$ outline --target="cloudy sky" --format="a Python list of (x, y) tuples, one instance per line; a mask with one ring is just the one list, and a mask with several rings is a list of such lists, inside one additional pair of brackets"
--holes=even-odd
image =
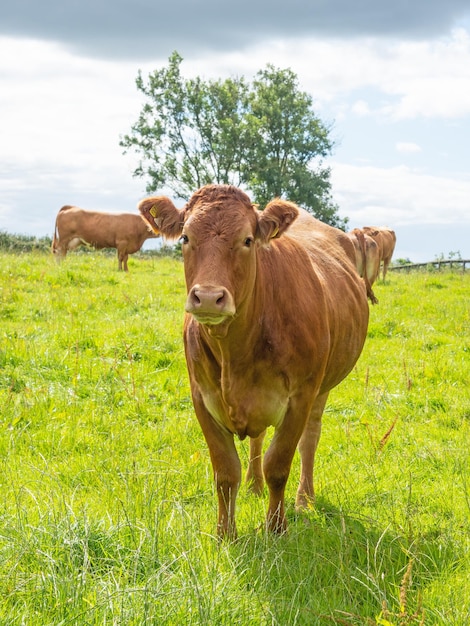
[(216, 0), (174, 0), (165, 4), (149, 0), (17, 0), (0, 6), (0, 230), (18, 234), (52, 235), (56, 213), (64, 203), (102, 210), (135, 211), (138, 201), (145, 196), (145, 181), (131, 177), (137, 157), (123, 154), (118, 142), (136, 120), (144, 102), (134, 83), (139, 69), (144, 76), (165, 65), (174, 49), (183, 56), (182, 73), (185, 78), (198, 75), (206, 79), (253, 75), (269, 63), (280, 69), (291, 68), (298, 76), (299, 88), (313, 96), (315, 113), (332, 128), (331, 135), (337, 146), (328, 161), (332, 171), (332, 189), (342, 217), (349, 216), (350, 226), (388, 225), (397, 231), (396, 258), (409, 258), (415, 262), (433, 260), (437, 255), (455, 252), (470, 260), (470, 0), (362, 0), (353, 3), (348, 0), (255, 0), (226, 4)]

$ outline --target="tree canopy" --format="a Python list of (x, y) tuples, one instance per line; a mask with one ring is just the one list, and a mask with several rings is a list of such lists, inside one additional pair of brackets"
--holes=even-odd
[(152, 72), (145, 81), (140, 70), (136, 81), (137, 89), (144, 94), (146, 101), (130, 133), (121, 138), (120, 144), (124, 151), (135, 150), (141, 157), (133, 176), (145, 178), (147, 192), (152, 193), (164, 187), (169, 189), (179, 198), (188, 199), (197, 188), (210, 183), (232, 184), (243, 187), (262, 208), (273, 198), (282, 197), (297, 203), (325, 222), (344, 229), (348, 218), (341, 218), (331, 196), (330, 170), (322, 161), (332, 152), (333, 144), (329, 137), (329, 128), (314, 114), (311, 95), (299, 90), (297, 76), (289, 69), (280, 70), (271, 65), (257, 73), (251, 84), (242, 77), (223, 80), (183, 79), (180, 69), (182, 58), (176, 51), (169, 58), (168, 66)]

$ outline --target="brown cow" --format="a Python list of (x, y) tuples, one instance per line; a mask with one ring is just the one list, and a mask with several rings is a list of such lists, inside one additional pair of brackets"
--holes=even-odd
[(394, 231), (389, 228), (385, 227), (366, 226), (361, 229), (365, 234), (373, 238), (376, 242), (379, 248), (382, 268), (382, 273), (383, 281), (385, 281), (387, 270), (392, 258), (396, 243), (396, 235)]
[[(366, 280), (366, 284), (369, 290), (376, 280), (379, 274), (381, 260), (379, 247), (377, 243), (373, 238), (366, 234), (360, 228), (355, 228), (346, 234), (350, 237), (355, 249), (356, 266), (360, 276)], [(374, 300), (371, 296), (371, 299), (374, 303)], [(376, 298), (375, 303), (377, 303)]]
[(361, 353), (366, 336), (369, 313), (365, 284), (356, 271), (353, 245), (343, 232), (320, 222), (294, 204), (280, 199), (270, 202), (264, 211), (257, 211), (246, 194), (234, 186), (208, 185), (195, 193), (184, 208), (178, 210), (168, 197), (150, 197), (140, 202), (139, 209), (151, 226), (167, 237), (181, 236), (187, 294), (184, 328), (184, 344), (194, 408), (209, 449), (218, 495), (218, 533), (222, 536), (236, 537), (235, 504), (241, 477), (241, 467), (233, 437), (251, 438), (248, 478), (253, 480), (256, 492), (261, 489), (263, 478), (260, 459), (263, 437), (267, 427), (274, 426), (275, 433), (263, 461), (264, 477), (270, 491), (266, 523), (269, 531), (285, 531), (284, 492), (297, 444), (301, 455), (302, 466), (296, 501), (297, 508), (306, 508), (314, 498), (313, 475), (314, 456), (320, 435), (322, 414), (329, 391), (348, 375)]
[(66, 205), (59, 210), (56, 220), (52, 248), (53, 253), (59, 261), (65, 258), (68, 250), (73, 250), (82, 245), (89, 245), (96, 249), (111, 248), (116, 248), (118, 257), (118, 269), (128, 272), (128, 255), (137, 252), (148, 238), (154, 238), (158, 236), (142, 218), (140, 214), (124, 213), (110, 213), (85, 210), (74, 206)]

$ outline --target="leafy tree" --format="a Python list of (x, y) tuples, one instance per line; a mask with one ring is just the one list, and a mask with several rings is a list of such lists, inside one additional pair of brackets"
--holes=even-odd
[(140, 162), (133, 175), (147, 178), (146, 189), (150, 194), (165, 186), (182, 199), (188, 199), (194, 190), (207, 183), (225, 183), (245, 187), (262, 209), (274, 196), (287, 198), (303, 206), (325, 222), (344, 228), (347, 220), (339, 218), (336, 205), (331, 200), (330, 170), (322, 165), (322, 159), (331, 152), (333, 145), (328, 136), (329, 129), (314, 115), (311, 96), (298, 90), (296, 75), (290, 70), (279, 70), (270, 65), (258, 73), (250, 86), (242, 77), (213, 81), (204, 81), (199, 77), (187, 80), (182, 78), (180, 68), (182, 57), (175, 51), (169, 58), (168, 67), (153, 72), (145, 82), (140, 71), (135, 83), (146, 98), (146, 102), (130, 134), (121, 138), (120, 145), (127, 151), (132, 149), (140, 154)]
[(181, 56), (175, 51), (170, 57), (168, 66), (149, 75), (147, 84), (139, 71), (136, 83), (137, 87), (147, 98), (138, 120), (132, 127), (131, 134), (123, 137), (119, 144), (127, 150), (133, 148), (142, 155), (134, 176), (147, 178), (147, 192), (151, 193), (165, 186), (172, 190), (177, 197), (188, 199), (195, 189), (209, 183), (241, 184), (241, 164), (247, 132), (245, 107), (248, 88), (242, 79), (205, 82), (200, 78), (184, 80), (180, 72)]
[(249, 95), (249, 114), (253, 134), (259, 140), (250, 142), (244, 164), (244, 180), (261, 206), (265, 206), (273, 197), (284, 197), (299, 204), (327, 223), (344, 228), (347, 220), (341, 220), (337, 214), (337, 207), (331, 200), (330, 168), (321, 167), (322, 160), (331, 152), (333, 145), (328, 136), (329, 130), (313, 112), (312, 99), (307, 93), (299, 91), (296, 76), (291, 70), (279, 70), (268, 64), (266, 70), (258, 72)]

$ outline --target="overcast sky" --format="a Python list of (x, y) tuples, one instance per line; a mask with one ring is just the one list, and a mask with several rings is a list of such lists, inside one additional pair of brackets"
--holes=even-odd
[(396, 258), (426, 261), (457, 251), (470, 260), (470, 0), (363, 0), (353, 3), (348, 0), (239, 1), (230, 5), (217, 1), (176, 0), (163, 4), (148, 0), (17, 1), (0, 6), (0, 230), (18, 234), (52, 235), (56, 213), (63, 204), (75, 204), (85, 208), (134, 211), (145, 192), (145, 180), (131, 178), (137, 157), (123, 154), (118, 141), (137, 119), (144, 100), (134, 84), (139, 69), (144, 76), (166, 65), (174, 49), (183, 56), (182, 73), (185, 78), (198, 75), (206, 79), (253, 75), (269, 63), (280, 69), (291, 68), (299, 77), (299, 88), (312, 96), (316, 114), (329, 125), (336, 147), (328, 162), (332, 171), (332, 191), (342, 216), (349, 216), (350, 226), (389, 225), (397, 232)]

